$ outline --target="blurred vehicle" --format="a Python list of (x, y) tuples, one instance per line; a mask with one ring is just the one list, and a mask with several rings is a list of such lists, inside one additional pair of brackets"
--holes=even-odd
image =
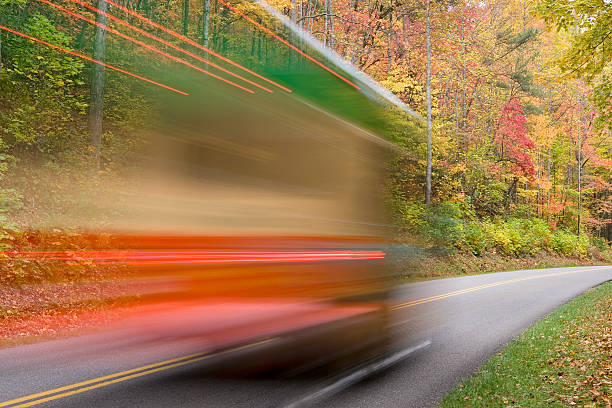
[(103, 244), (57, 257), (95, 265), (122, 264), (156, 288), (143, 297), (142, 312), (129, 323), (154, 336), (197, 338), (213, 351), (273, 338), (279, 344), (272, 356), (257, 358), (251, 364), (262, 369), (309, 367), (358, 361), (376, 356), (388, 346), (388, 304), (394, 281), (384, 260), (389, 231), (384, 199), (387, 162), (396, 147), (383, 138), (386, 125), (400, 117), (406, 131), (415, 131), (417, 115), (381, 86), (336, 55), (263, 2), (220, 2), (209, 47), (150, 19), (137, 10), (112, 1), (98, 2), (97, 7), (75, 0), (53, 3), (42, 0), (41, 12), (67, 32), (81, 26), (80, 39), (91, 33), (94, 58), (42, 39), (25, 27), (2, 27), (5, 31), (92, 63), (92, 105), (102, 103), (93, 88), (105, 87), (100, 74), (121, 97), (140, 101), (145, 121), (123, 133), (130, 144), (128, 164), (118, 165), (102, 153), (102, 167), (118, 167), (110, 178), (75, 182), (69, 203), (73, 211), (58, 211), (57, 198), (47, 210), (54, 227), (89, 232)]

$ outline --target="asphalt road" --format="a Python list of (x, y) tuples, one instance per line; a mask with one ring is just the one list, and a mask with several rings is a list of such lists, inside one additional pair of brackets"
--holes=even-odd
[[(330, 383), (329, 379), (300, 377), (292, 380), (238, 378), (210, 374), (210, 365), (228, 359), (239, 360), (250, 353), (273, 352), (276, 338), (212, 356), (205, 353), (184, 357), (201, 351), (201, 346), (196, 339), (172, 338), (152, 341), (121, 331), (109, 331), (89, 335), (0, 350), (0, 407), (281, 407), (311, 395)], [(414, 353), (389, 369), (323, 400), (318, 406), (341, 407), (432, 407), (464, 378), (470, 375), (499, 349), (540, 318), (591, 287), (612, 279), (612, 266), (516, 271), (414, 283), (399, 287), (395, 296), (394, 325), (402, 346), (417, 344), (424, 339), (431, 340), (431, 346)]]

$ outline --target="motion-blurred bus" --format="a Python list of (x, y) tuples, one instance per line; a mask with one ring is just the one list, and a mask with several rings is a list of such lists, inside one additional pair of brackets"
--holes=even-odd
[[(209, 36), (203, 42), (195, 32), (180, 33), (179, 22), (128, 2), (98, 1), (95, 6), (74, 0), (40, 4), (40, 12), (55, 27), (76, 39), (79, 33), (90, 40), (80, 51), (64, 44), (53, 49), (89, 63), (84, 73), (92, 75), (91, 86), (105, 86), (105, 113), (120, 93), (142, 103), (148, 119), (126, 136), (139, 135), (134, 162), (115, 172), (122, 182), (85, 186), (73, 195), (88, 211), (62, 212), (53, 217), (54, 228), (71, 228), (106, 237), (104, 246), (81, 252), (78, 259), (95, 264), (122, 264), (156, 288), (143, 297), (142, 314), (132, 323), (151, 333), (163, 336), (199, 338), (214, 351), (271, 339), (281, 344), (272, 357), (256, 360), (257, 367), (323, 365), (339, 361), (368, 358), (383, 350), (388, 341), (388, 301), (394, 282), (387, 265), (386, 250), (390, 229), (384, 202), (386, 171), (395, 146), (384, 139), (386, 121), (399, 116), (416, 131), (418, 116), (386, 90), (326, 48), (265, 3), (215, 1), (210, 15)], [(4, 35), (23, 37), (52, 49), (55, 45), (26, 27), (13, 26)], [(103, 117), (102, 128), (112, 130), (120, 119)], [(110, 164), (102, 139), (102, 167)], [(105, 75), (106, 82), (95, 84), (96, 75)]]

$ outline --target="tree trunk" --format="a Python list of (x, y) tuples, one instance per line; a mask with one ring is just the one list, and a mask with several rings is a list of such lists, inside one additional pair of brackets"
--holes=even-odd
[(562, 214), (563, 215), (565, 214), (565, 210), (567, 201), (569, 195), (570, 185), (571, 168), (572, 150), (571, 142), (572, 138), (570, 133), (570, 145), (568, 151), (567, 177), (566, 180), (566, 191), (564, 195)]
[(577, 162), (578, 166), (577, 171), (578, 193), (578, 215), (577, 224), (578, 235), (582, 234), (581, 233), (581, 209), (582, 205), (581, 182), (582, 165), (581, 152), (581, 118), (582, 102), (582, 98), (583, 97), (579, 96), (578, 105), (578, 143)]
[[(309, 22), (308, 31), (311, 33), (313, 33), (314, 29), (314, 19), (310, 17)], [(309, 15), (316, 12), (316, 4), (313, 2), (311, 5), (309, 13)]]
[[(537, 150), (536, 159), (536, 185), (537, 189), (536, 198), (536, 218), (540, 218), (541, 214), (540, 215), (541, 199), (541, 191), (540, 187), (539, 178), (541, 177), (540, 166), (541, 157), (540, 154), (540, 149)], [(538, 145), (539, 141), (538, 142), (539, 138), (536, 138), (536, 145)]]
[[(292, 22), (297, 24), (298, 13), (298, 9), (297, 0), (291, 0), (292, 6), (290, 13), (290, 18)], [(295, 69), (297, 60), (297, 56), (295, 52), (291, 52), (289, 60), (290, 69)], [(290, 30), (290, 41), (294, 46), (298, 47), (298, 37)]]
[[(259, 31), (258, 38), (257, 55), (260, 62), (262, 59), (262, 36), (261, 31)], [(225, 39), (224, 37), (224, 41), (225, 43)]]
[(218, 19), (219, 21), (219, 3), (220, 2), (216, 1), (214, 3), (213, 14), (211, 31), (214, 33), (212, 41), (212, 47), (214, 50), (218, 50), (218, 40), (219, 36), (218, 34), (219, 24)]
[(151, 19), (152, 17), (150, 3), (148, 0), (144, 0), (146, 1), (143, 1), (143, 5), (142, 9), (143, 9), (147, 18)]
[(456, 161), (459, 162), (460, 158), (459, 146), (461, 145), (461, 136), (460, 113), (459, 100), (458, 91), (456, 88), (454, 91), (455, 113), (455, 125), (456, 137), (457, 149), (455, 149), (456, 157)]
[[(210, 0), (204, 0), (203, 5), (203, 10), (202, 33), (202, 45), (208, 49), (209, 43), (209, 34), (210, 12)], [(208, 52), (206, 55), (208, 56)]]
[(392, 10), (389, 14), (389, 21), (388, 42), (388, 51), (387, 55), (388, 59), (387, 73), (389, 73), (391, 69), (392, 63), (392, 45), (393, 23), (393, 12)]
[(460, 122), (461, 142), (460, 146), (463, 153), (466, 153), (466, 110), (467, 88), (467, 84), (466, 73), (467, 69), (466, 64), (466, 46), (464, 28), (464, 20), (462, 16), (461, 21), (461, 30), (460, 30), (462, 49), (462, 82), (463, 90), (462, 88), (461, 109), (461, 118)]
[(189, 0), (184, 0), (183, 3), (183, 36), (187, 36), (188, 32), (189, 20), (189, 9), (190, 3), (189, 5)]
[(427, 62), (426, 85), (427, 119), (427, 157), (426, 180), (426, 204), (431, 205), (431, 182), (432, 160), (432, 134), (431, 111), (431, 37), (430, 14), (430, 0), (427, 0), (426, 19), (426, 40)]
[(325, 0), (325, 21), (326, 45), (333, 50), (334, 46), (334, 31), (333, 10), (331, 0)]
[(292, 6), (290, 14), (290, 18), (292, 22), (297, 23), (297, 0), (291, 0)]
[(251, 57), (254, 57), (255, 55), (255, 50), (256, 38), (256, 34), (255, 36), (253, 32), (252, 34), (251, 39)]
[(547, 179), (548, 183), (547, 190), (547, 206), (550, 206), (551, 186), (550, 184), (551, 178), (551, 160), (550, 156), (551, 152), (549, 147), (547, 153)]
[(328, 10), (327, 5), (329, 0), (325, 0), (325, 7), (324, 20), (323, 41), (325, 46), (328, 46), (329, 42), (328, 37), (329, 21)]
[[(94, 64), (91, 88), (91, 94), (88, 126), (89, 130), (91, 143), (94, 148), (95, 156), (94, 162), (96, 170), (100, 168), (100, 156), (104, 101), (105, 71), (104, 65), (98, 64)], [(94, 59), (101, 62), (105, 62), (106, 40), (106, 29), (96, 25), (95, 31), (93, 55)], [(103, 12), (107, 12), (108, 8), (108, 3), (104, 0), (97, 0), (97, 8)], [(107, 16), (100, 12), (95, 19), (98, 23), (105, 27), (107, 22)]]
[(85, 33), (87, 29), (89, 23), (87, 21), (83, 20), (79, 34), (77, 38), (77, 47), (78, 49), (82, 49), (84, 45), (85, 35)]

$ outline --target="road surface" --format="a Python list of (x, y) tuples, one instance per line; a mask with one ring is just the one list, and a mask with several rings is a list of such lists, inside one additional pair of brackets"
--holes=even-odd
[[(291, 380), (241, 378), (210, 373), (210, 366), (226, 360), (237, 361), (251, 353), (274, 352), (275, 343), (283, 339), (270, 338), (213, 355), (201, 350), (201, 345), (194, 339), (174, 338), (152, 341), (118, 331), (99, 333), (0, 350), (0, 407), (282, 407), (308, 397), (329, 385), (331, 380), (301, 376)], [(428, 339), (432, 345), (412, 354), (406, 359), (385, 371), (323, 399), (317, 406), (336, 407), (432, 407), (463, 379), (470, 375), (498, 350), (537, 320), (587, 289), (612, 279), (612, 266), (515, 271), (437, 280), (403, 285), (396, 290), (393, 315), (394, 326), (403, 347)]]

